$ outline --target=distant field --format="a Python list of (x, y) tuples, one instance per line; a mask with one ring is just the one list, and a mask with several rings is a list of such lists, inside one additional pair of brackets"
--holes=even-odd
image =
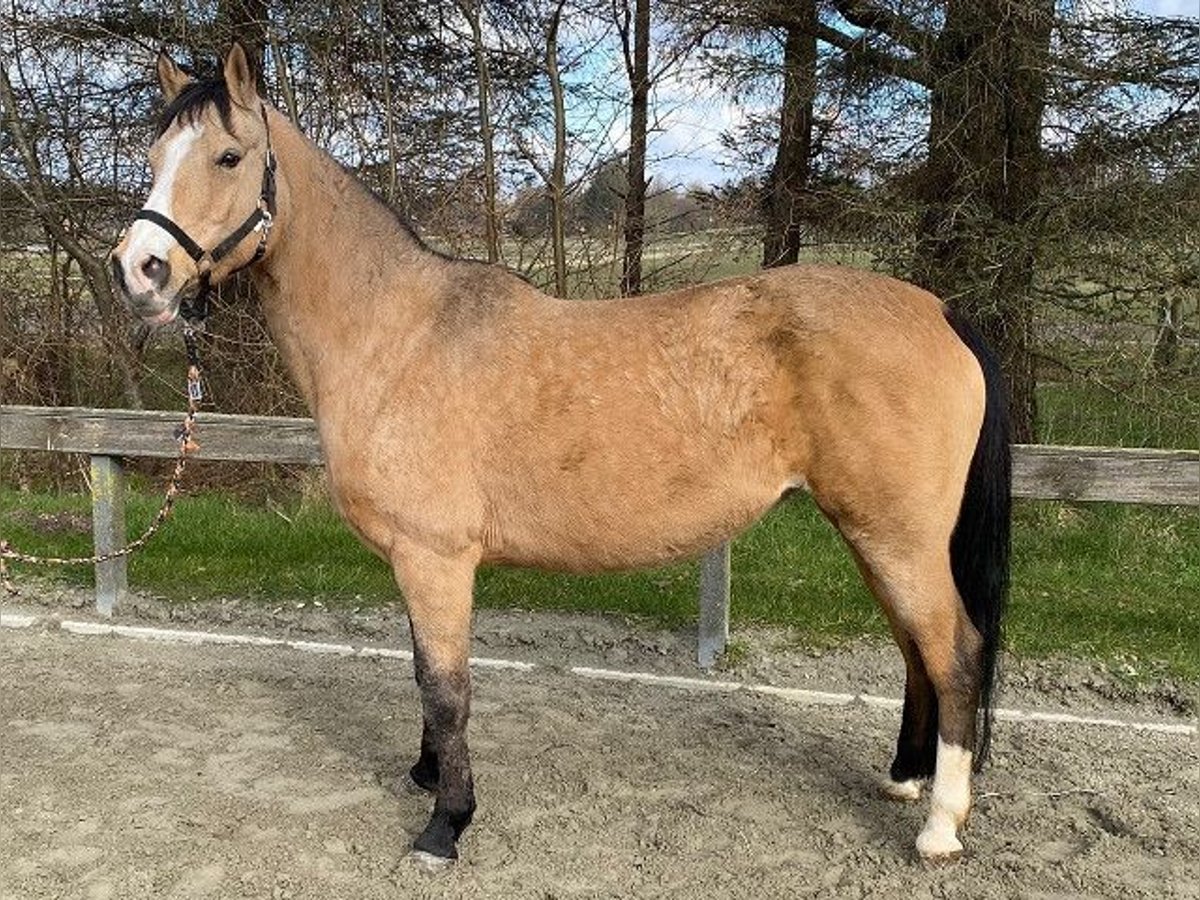
[[(702, 232), (651, 235), (643, 255), (643, 291), (653, 292), (760, 271), (762, 249), (760, 236), (754, 228), (714, 228)], [(621, 274), (620, 247), (604, 234), (576, 235), (567, 238), (567, 296), (579, 299), (592, 299), (615, 296), (618, 292)], [(543, 288), (548, 290), (553, 284), (553, 272), (549, 245), (544, 239), (520, 241), (510, 238), (502, 246), (503, 262)], [(802, 249), (800, 262), (821, 262), (876, 268), (877, 260), (867, 245), (823, 240)], [(435, 239), (430, 240), (442, 250), (477, 259), (485, 257), (484, 247), (468, 243), (455, 247)]]

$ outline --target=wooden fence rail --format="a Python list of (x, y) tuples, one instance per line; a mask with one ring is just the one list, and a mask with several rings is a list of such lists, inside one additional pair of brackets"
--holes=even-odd
[[(182, 415), (175, 412), (0, 406), (0, 450), (46, 451), (88, 454), (92, 457), (93, 527), (97, 554), (121, 546), (125, 540), (120, 463), (121, 457), (175, 457), (178, 448), (173, 435)], [(1200, 452), (1192, 450), (1014, 445), (1014, 495), (1025, 498), (1200, 506)], [(193, 458), (208, 460), (318, 465), (322, 463), (314, 422), (308, 419), (215, 414), (204, 413), (198, 418), (199, 449)], [(730, 586), (728, 543), (708, 552), (701, 564), (698, 662), (707, 669), (724, 649), (727, 640)], [(97, 567), (97, 609), (108, 616), (119, 605), (128, 587), (124, 558)]]

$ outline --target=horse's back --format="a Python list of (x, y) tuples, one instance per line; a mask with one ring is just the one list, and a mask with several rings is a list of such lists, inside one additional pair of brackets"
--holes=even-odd
[(959, 409), (971, 417), (970, 357), (946, 323), (940, 301), (922, 290), (885, 276), (832, 267), (792, 267), (651, 296), (608, 301), (562, 301), (519, 291), (495, 324), (494, 345), (479, 348), (467, 362), (477, 448), (476, 469), (488, 521), (483, 533), (495, 558), (555, 567), (622, 568), (696, 552), (750, 525), (789, 488), (817, 484), (834, 505), (864, 470), (917, 465), (956, 436), (933, 419)]

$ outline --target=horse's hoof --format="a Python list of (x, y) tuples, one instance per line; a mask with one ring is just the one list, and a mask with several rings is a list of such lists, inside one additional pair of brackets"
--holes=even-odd
[(916, 843), (916, 848), (922, 861), (931, 864), (940, 864), (953, 862), (962, 856), (964, 848), (953, 828), (926, 828), (918, 836)]
[(919, 800), (922, 792), (923, 780), (914, 778), (901, 781), (896, 781), (885, 777), (880, 786), (881, 793), (887, 798), (895, 801), (910, 802)]
[(409, 853), (408, 858), (417, 869), (425, 874), (434, 875), (449, 869), (456, 861), (454, 857), (444, 857), (422, 850), (414, 849)]
[(443, 868), (458, 858), (457, 846), (453, 831), (445, 821), (441, 821), (435, 816), (425, 830), (413, 841), (412, 854), (416, 859), (437, 867)]

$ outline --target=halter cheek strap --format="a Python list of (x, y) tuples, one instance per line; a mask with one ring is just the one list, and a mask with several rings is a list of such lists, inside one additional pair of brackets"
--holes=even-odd
[[(210, 250), (205, 250), (180, 226), (168, 217), (153, 209), (143, 208), (133, 218), (154, 223), (168, 232), (198, 265), (207, 256), (214, 266), (228, 255), (253, 231), (260, 230), (260, 238), (253, 257), (230, 274), (252, 265), (263, 257), (276, 208), (276, 160), (271, 145), (270, 132), (265, 105), (260, 105), (260, 111), (266, 132), (266, 152), (259, 201), (254, 211), (230, 234)], [(207, 313), (207, 296), (210, 286), (207, 271), (201, 278), (200, 293), (190, 305), (190, 311), (185, 310), (185, 318), (204, 318)]]

